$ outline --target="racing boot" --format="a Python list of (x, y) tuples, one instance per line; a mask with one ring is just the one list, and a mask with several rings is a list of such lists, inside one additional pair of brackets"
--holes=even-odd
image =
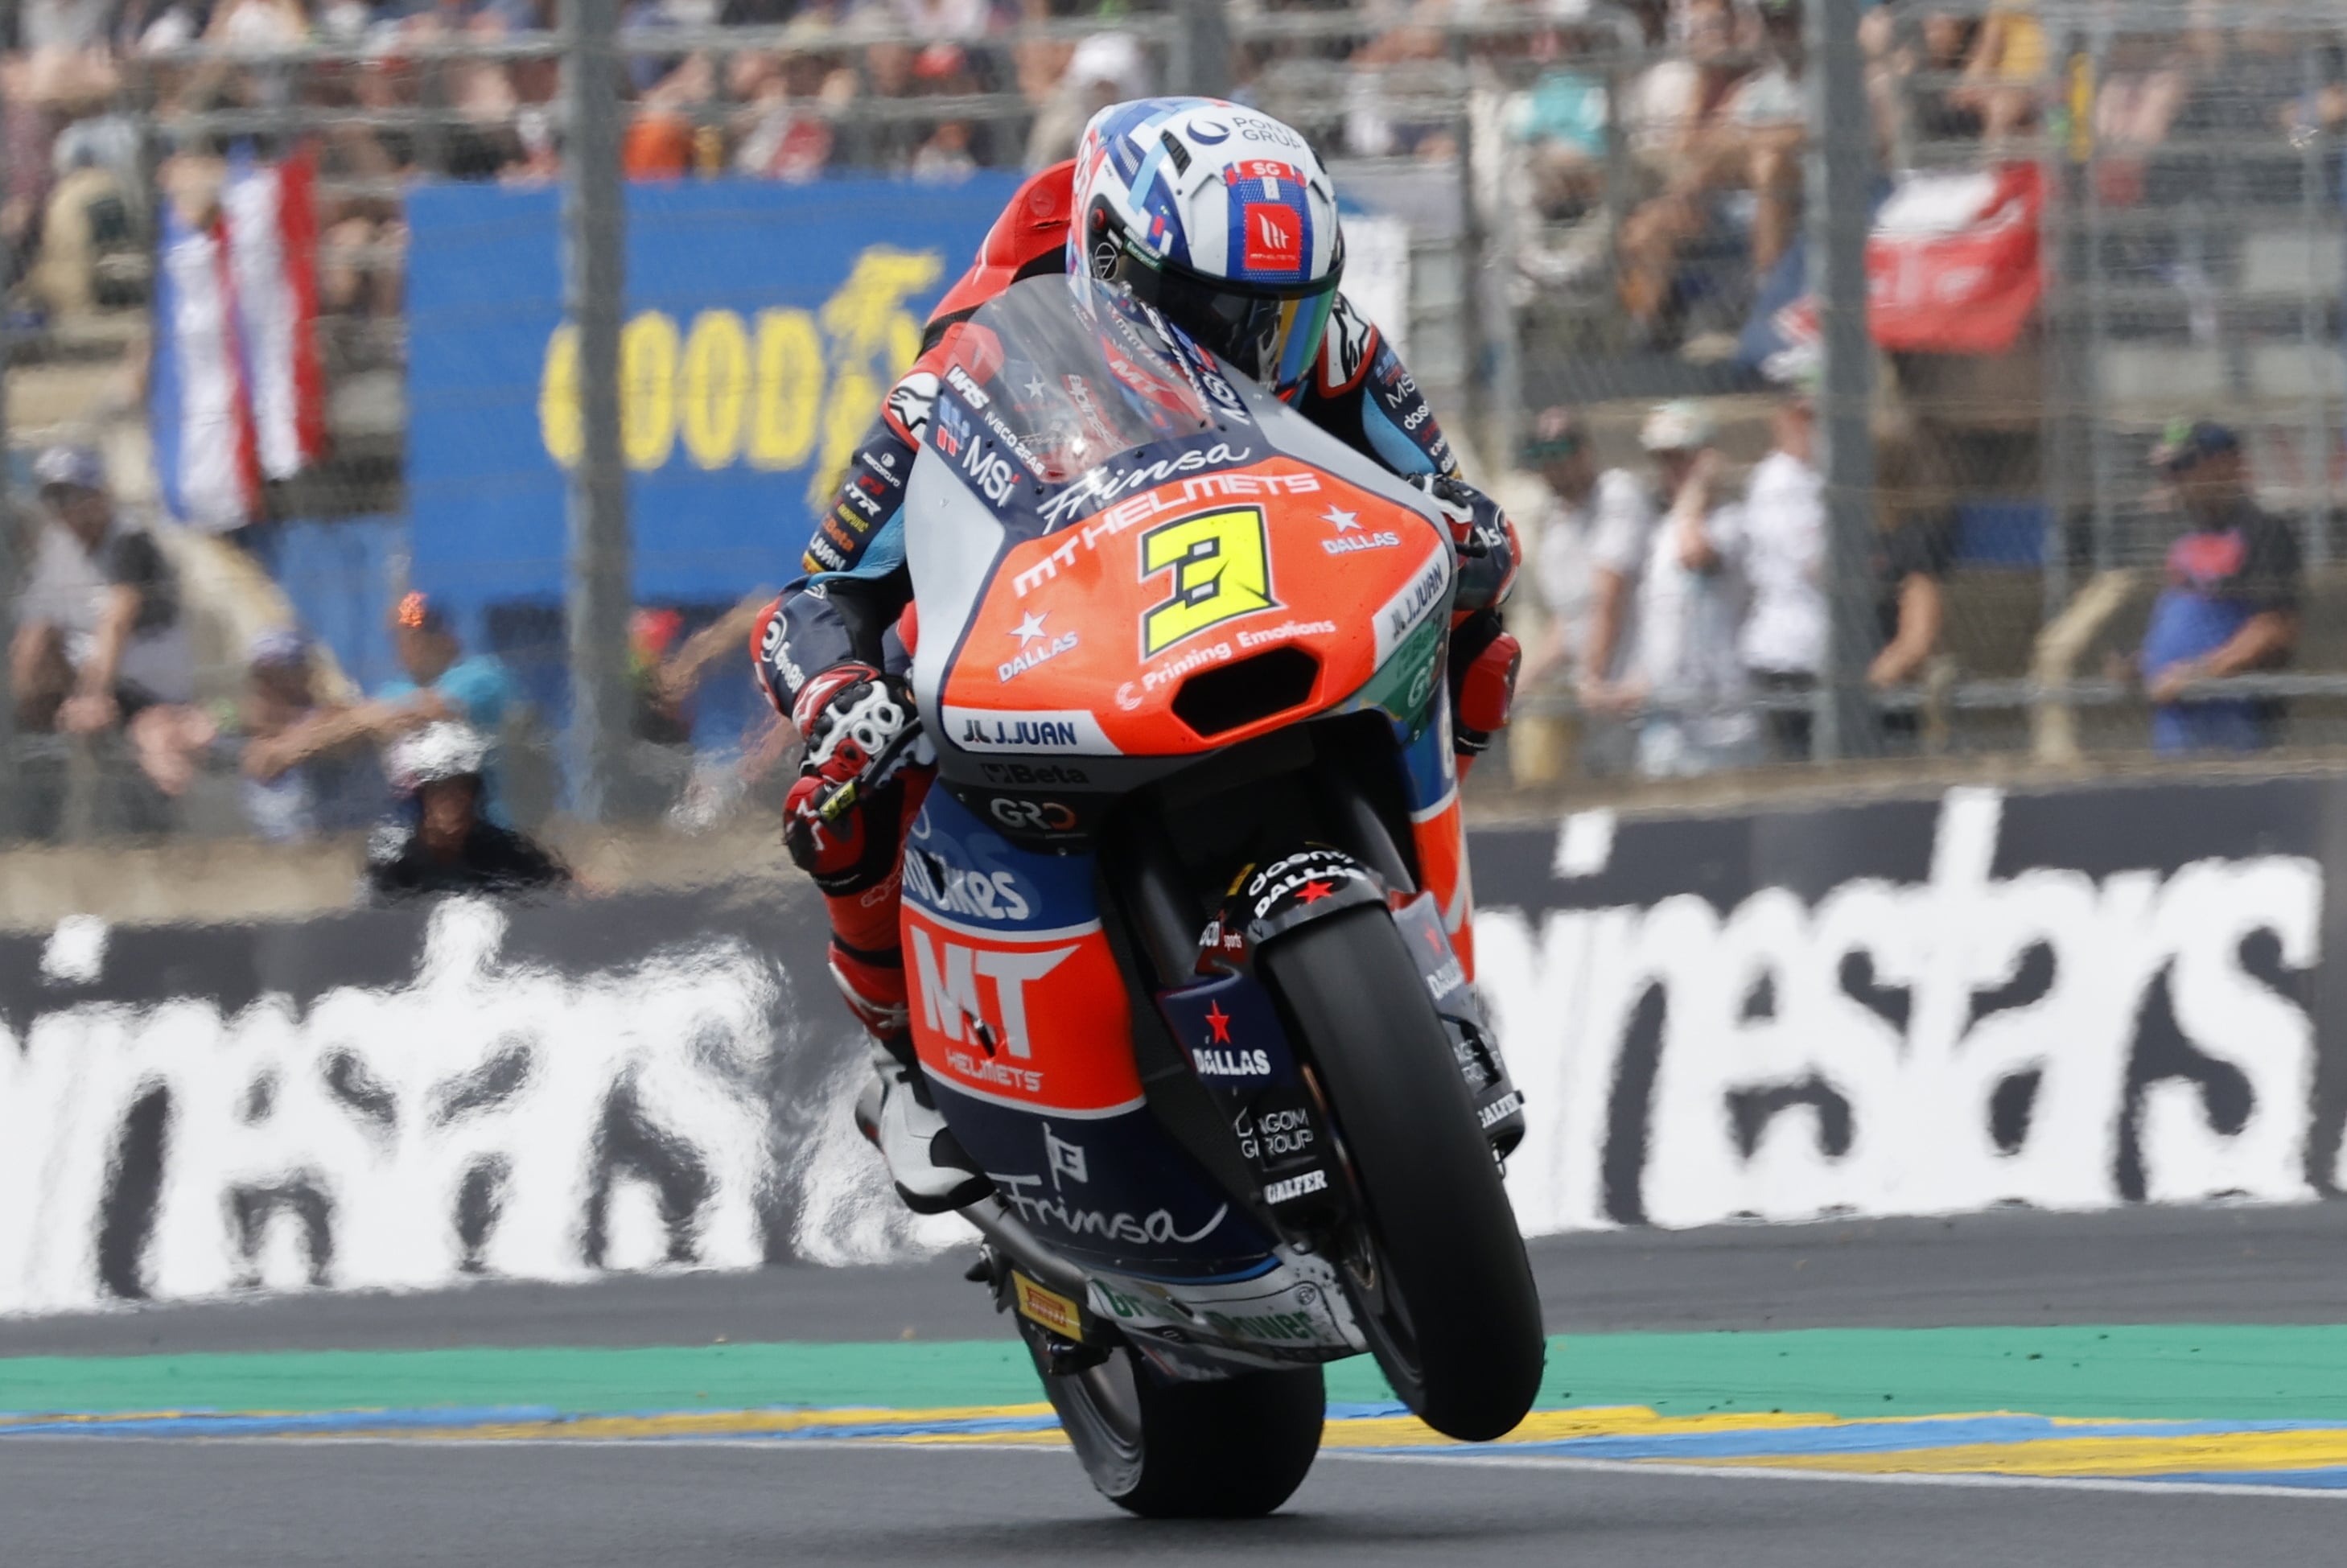
[(834, 940), (831, 970), (849, 1006), (872, 1037), (874, 1077), (858, 1098), (854, 1113), (856, 1128), (881, 1153), (901, 1201), (916, 1214), (929, 1214), (948, 1212), (981, 1199), (993, 1190), (992, 1183), (963, 1150), (938, 1110), (913, 1050), (901, 963), (890, 967), (883, 956), (860, 953)]

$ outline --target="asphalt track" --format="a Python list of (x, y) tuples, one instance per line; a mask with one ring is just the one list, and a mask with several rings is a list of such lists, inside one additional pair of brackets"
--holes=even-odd
[[(0, 1563), (70, 1564), (713, 1563), (1527, 1563), (1672, 1568), (1689, 1561), (1901, 1568), (2008, 1564), (2147, 1567), (2340, 1561), (2340, 1494), (2156, 1484), (1704, 1471), (1517, 1454), (1327, 1453), (1286, 1514), (1256, 1524), (1176, 1526), (1126, 1520), (1099, 1502), (1064, 1450), (782, 1443), (411, 1443), (14, 1437), (0, 1444)], [(2034, 1214), (1565, 1238), (1534, 1245), (1552, 1329), (1559, 1331), (1951, 1327), (1990, 1325), (2337, 1323), (2347, 1296), (2347, 1204), (2280, 1211), (2142, 1211), (2074, 1218)], [(428, 1297), (315, 1298), (235, 1307), (160, 1308), (0, 1326), (0, 1356), (551, 1345), (708, 1345), (711, 1341), (968, 1339), (1002, 1332), (950, 1258), (897, 1269), (629, 1280), (559, 1290), (504, 1285)]]
[[(1951, 1218), (1608, 1233), (1534, 1240), (1530, 1247), (1551, 1332), (2144, 1323), (2323, 1323), (2347, 1320), (2347, 1203), (2282, 1209), (2144, 1208), (2075, 1217), (2014, 1211)], [(0, 1321), (0, 1356), (425, 1348), (474, 1345), (664, 1345), (784, 1340), (963, 1339), (999, 1333), (981, 1291), (960, 1278), (969, 1255), (958, 1251), (921, 1264), (852, 1270), (789, 1266), (746, 1274), (613, 1279), (581, 1287), (495, 1282), (448, 1294), (309, 1296), (242, 1305), (128, 1308), (107, 1314)]]

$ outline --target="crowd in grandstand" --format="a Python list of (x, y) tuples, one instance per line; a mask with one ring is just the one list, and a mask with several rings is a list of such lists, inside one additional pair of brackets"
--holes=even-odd
[[(16, 332), (148, 302), (160, 203), (203, 217), (239, 145), (268, 156), (305, 142), (319, 159), (319, 309), (357, 322), (400, 314), (404, 188), (417, 179), (543, 181), (559, 173), (559, 0), (26, 0), (0, 8), (0, 298)], [(1239, 0), (1232, 92), (1307, 127), (1335, 158), (1474, 167), (1485, 215), (1517, 235), (1517, 264), (1541, 286), (1579, 272), (1631, 325), (1630, 354), (1735, 333), (1760, 283), (1798, 247), (1806, 118), (1801, 0)], [(1809, 752), (1801, 696), (1817, 679), (1824, 622), (1814, 570), (1823, 515), (1799, 395), (1776, 411), (1773, 451), (1744, 484), (1727, 484), (1701, 408), (1674, 405), (1646, 423), (1647, 467), (1601, 469), (1582, 424), (1560, 409), (1532, 421), (1526, 519), (1549, 616), (1527, 677), (1562, 682), (1586, 716), (1586, 761), (1672, 774)], [(805, 179), (851, 171), (949, 181), (978, 167), (1034, 167), (1066, 157), (1095, 108), (1165, 87), (1164, 15), (1143, 0), (627, 0), (624, 167), (631, 179)], [(277, 835), (331, 830), (382, 789), (374, 750), (395, 737), (380, 702), (324, 691), (307, 643), (256, 642), (236, 711), (207, 712), (136, 682), (79, 690), (56, 626), (48, 642), (21, 644), (16, 694), (32, 732), (119, 731), (148, 781), (167, 796), (221, 746), (238, 747), (251, 825)], [(2096, 197), (2112, 208), (2174, 202), (2207, 164), (2160, 156), (2170, 138), (2218, 133), (2290, 149), (2347, 128), (2347, 56), (2296, 30), (2194, 24), (2119, 36), (2090, 90)], [(1905, 167), (1931, 146), (2029, 159), (2067, 100), (2054, 41), (2031, 0), (1961, 5), (1874, 5), (1862, 24), (1870, 104), (1886, 167)], [(169, 567), (110, 514), (76, 534), (63, 483), (31, 519), (53, 597), (129, 604), (118, 665), (175, 634)], [(1868, 680), (1885, 693), (1911, 690), (1936, 647), (1954, 530), (1944, 508), (1887, 517), (1878, 560), (1880, 648)], [(716, 645), (647, 621), (638, 628), (646, 744)], [(2287, 529), (2236, 523), (2259, 543), (2219, 576), (2253, 585), (2215, 599), (2288, 620), (2299, 571)], [(2247, 661), (2217, 674), (2272, 668), (2291, 641), (2268, 619)], [(2235, 738), (2265, 739), (2270, 711), (2246, 709)], [(1892, 700), (1886, 723), (1911, 733), (1912, 703)], [(2239, 462), (2238, 446), (2207, 454), (2210, 469)], [(2208, 576), (2218, 549), (2176, 569)]]

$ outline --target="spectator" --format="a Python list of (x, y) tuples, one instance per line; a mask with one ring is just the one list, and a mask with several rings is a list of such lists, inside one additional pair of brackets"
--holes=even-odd
[(243, 803), (249, 821), (262, 837), (282, 843), (361, 828), (380, 815), (384, 793), (382, 775), (360, 730), (348, 723), (348, 710), (322, 699), (316, 689), (316, 659), (309, 641), (297, 631), (277, 630), (257, 638), (250, 651), (239, 723), (244, 740), (241, 765)]
[(1577, 682), (1582, 705), (1595, 714), (1619, 716), (1635, 708), (1637, 698), (1625, 679), (1638, 640), (1638, 607), (1641, 589), (1660, 513), (1674, 493), (1676, 459), (1648, 448), (1656, 464), (1656, 477), (1644, 477), (1618, 468), (1599, 476), (1592, 494), (1589, 565), (1590, 581), (1586, 632), (1572, 631), (1581, 651), (1577, 664)]
[(524, 835), (492, 822), (485, 815), (487, 739), (460, 723), (436, 722), (405, 737), (393, 748), (387, 759), (394, 785), (403, 798), (400, 816), (379, 828), (370, 848), (364, 886), (374, 902), (389, 903), (447, 893), (477, 893), (515, 898), (561, 886), (570, 881), (570, 873), (555, 856)]
[(2050, 48), (2033, 0), (1992, 0), (1965, 65), (1963, 84), (1949, 100), (1956, 107), (1974, 110), (1981, 118), (1983, 137), (1993, 141), (2004, 139), (2032, 126), (2049, 76)]
[[(1774, 446), (1749, 477), (1744, 508), (1747, 570), (1752, 600), (1739, 641), (1743, 661), (1762, 692), (1787, 698), (1813, 694), (1823, 663), (1829, 615), (1822, 578), (1826, 524), (1822, 478), (1815, 466), (1815, 409), (1809, 392), (1795, 391), (1781, 399), (1773, 416)], [(1805, 761), (1810, 753), (1811, 711), (1807, 706), (1768, 710), (1766, 724), (1773, 761)]]
[(834, 131), (821, 107), (846, 103), (855, 93), (854, 74), (827, 63), (824, 56), (795, 52), (785, 57), (755, 54), (737, 56), (731, 68), (733, 96), (743, 104), (734, 157), (735, 171), (753, 177), (803, 181), (817, 177), (833, 156)]
[(2275, 743), (2281, 712), (2277, 700), (2196, 693), (2203, 682), (2280, 668), (2290, 661), (2298, 638), (2301, 568), (2299, 542), (2290, 527), (2262, 510), (2250, 495), (2238, 437), (2224, 425), (2202, 421), (2173, 425), (2153, 456), (2189, 526), (2168, 553), (2167, 581), (2154, 606), (2137, 660), (2147, 696), (2153, 704), (2153, 747), (2162, 754), (2265, 749)]
[(1752, 759), (1756, 732), (1737, 641), (1746, 602), (1742, 508), (1717, 503), (1722, 465), (1708, 416), (1693, 403), (1665, 404), (1650, 416), (1641, 435), (1642, 445), (1654, 456), (1671, 508), (1653, 533), (1639, 588), (1637, 635), (1631, 673), (1623, 696), (1643, 709), (1638, 739), (1638, 769), (1649, 777), (1692, 776), (1742, 765)]
[(1075, 46), (1063, 72), (1042, 103), (1030, 136), (1026, 154), (1029, 169), (1040, 169), (1073, 156), (1081, 132), (1095, 113), (1112, 104), (1150, 95), (1152, 75), (1138, 41), (1131, 34), (1112, 31), (1091, 34)]
[(214, 739), (210, 722), (193, 707), (193, 658), (182, 617), (178, 580), (151, 532), (123, 519), (108, 490), (98, 455), (87, 447), (58, 446), (40, 453), (33, 471), (48, 517), (20, 603), (10, 660), (19, 726), (27, 731), (94, 735), (120, 730), (145, 775), (165, 796), (178, 796), (193, 780), (196, 756)]
[[(1522, 536), (1531, 593), (1520, 589), (1515, 604), (1536, 604), (1539, 617), (1527, 634), (1529, 651), (1518, 686), (1526, 692), (1554, 678), (1569, 687), (1577, 682), (1596, 606), (1600, 518), (1610, 514), (1638, 516), (1647, 504), (1637, 476), (1619, 468), (1600, 473), (1583, 425), (1573, 410), (1554, 406), (1535, 415), (1519, 455), (1523, 471), (1512, 477), (1503, 500)], [(1627, 770), (1627, 731), (1600, 715), (1590, 715), (1569, 730), (1542, 715), (1526, 712), (1510, 733), (1509, 763), (1519, 784), (1553, 779), (1569, 743), (1583, 773), (1618, 773)]]
[[(1883, 643), (1868, 671), (1869, 684), (1877, 692), (1888, 691), (1916, 679), (1937, 650), (1944, 619), (1943, 582), (1952, 567), (1954, 540), (1948, 490), (1931, 455), (1937, 451), (1920, 432), (1878, 435), (1878, 490), (1881, 499), (1881, 522), (1874, 561), (1878, 633)], [(1911, 742), (1920, 729), (1916, 712), (1893, 710), (1883, 714), (1884, 733), (1895, 740)]]
[(1733, 19), (1725, 0), (1697, 0), (1687, 11), (1689, 71), (1645, 84), (1640, 112), (1660, 126), (1649, 134), (1649, 150), (1663, 173), (1663, 192), (1633, 212), (1623, 227), (1623, 302), (1647, 334), (1661, 341), (1675, 336), (1680, 324), (1679, 261), (1682, 251), (1704, 241), (1719, 249), (1747, 248), (1752, 275), (1774, 269), (1792, 240), (1799, 195), (1805, 116), (1799, 82), (1799, 11), (1789, 0), (1768, 6), (1760, 69), (1735, 53)]
[[(489, 654), (465, 657), (460, 641), (439, 608), (420, 592), (410, 592), (395, 607), (393, 628), (396, 651), (405, 674), (379, 687), (374, 701), (356, 711), (364, 732), (386, 743), (435, 723), (456, 721), (494, 742), (518, 700), (518, 689), (502, 661)], [(481, 809), (492, 821), (504, 821), (495, 770), (484, 769)]]
[(1569, 222), (1577, 219), (1602, 196), (1610, 126), (1609, 95), (1604, 77), (1583, 63), (1590, 51), (1590, 36), (1577, 25), (1587, 17), (1588, 0), (1549, 0), (1546, 9), (1559, 29), (1534, 38), (1534, 51), (1546, 56), (1541, 76), (1512, 109), (1510, 131), (1523, 148), (1532, 208), (1548, 222)]

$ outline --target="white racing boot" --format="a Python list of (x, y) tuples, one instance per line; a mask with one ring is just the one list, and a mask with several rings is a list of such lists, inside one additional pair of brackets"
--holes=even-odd
[(885, 1045), (876, 1045), (873, 1054), (874, 1077), (858, 1098), (854, 1113), (858, 1131), (877, 1148), (888, 1168), (900, 1199), (916, 1214), (929, 1214), (948, 1212), (981, 1199), (994, 1189), (991, 1182), (964, 1151), (937, 1109), (918, 1067), (908, 1067)]

